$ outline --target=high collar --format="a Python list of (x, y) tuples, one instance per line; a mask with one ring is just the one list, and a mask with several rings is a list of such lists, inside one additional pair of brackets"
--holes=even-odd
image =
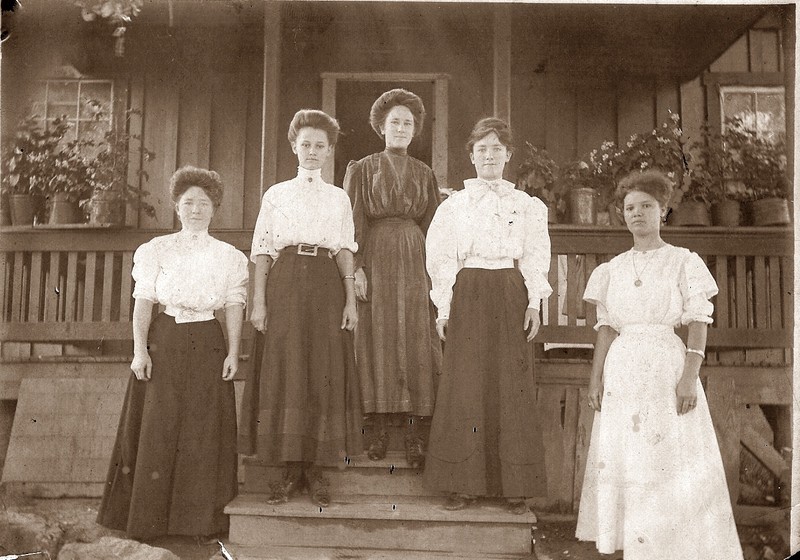
[(404, 156), (408, 155), (407, 150), (406, 148), (400, 149), (402, 148), (386, 147), (384, 151), (388, 154), (392, 156)]
[(488, 181), (478, 178), (464, 180), (465, 189), (473, 195), (476, 199), (480, 199), (490, 191), (494, 193), (501, 198), (507, 196), (515, 190), (515, 185), (509, 181), (502, 179)]
[(316, 185), (320, 185), (324, 183), (321, 175), (322, 171), (321, 169), (311, 170), (306, 169), (302, 167), (298, 167), (298, 172), (297, 177), (303, 185), (309, 184)]
[(177, 238), (181, 241), (191, 242), (206, 241), (210, 236), (207, 229), (194, 231), (194, 230), (181, 229), (177, 234)]

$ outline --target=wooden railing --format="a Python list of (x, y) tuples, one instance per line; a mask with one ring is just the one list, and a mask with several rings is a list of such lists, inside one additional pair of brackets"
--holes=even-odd
[[(121, 230), (83, 230), (37, 231), (29, 229), (18, 231), (5, 231), (0, 236), (2, 282), (0, 286), (0, 341), (53, 342), (88, 340), (129, 340), (131, 336), (132, 291), (131, 268), (134, 249), (162, 231)], [(668, 242), (694, 250), (704, 258), (721, 288), (715, 300), (715, 321), (709, 331), (709, 346), (717, 348), (791, 348), (793, 317), (793, 264), (791, 231), (783, 228), (666, 228), (663, 235)], [(630, 234), (623, 229), (570, 226), (552, 226), (551, 231), (553, 259), (549, 276), (554, 292), (543, 308), (543, 326), (536, 341), (547, 343), (586, 344), (594, 341), (593, 325), (596, 319), (594, 306), (584, 304), (581, 298), (586, 280), (597, 265), (628, 249), (631, 244)], [(216, 231), (216, 236), (245, 251), (250, 250), (251, 231)]]

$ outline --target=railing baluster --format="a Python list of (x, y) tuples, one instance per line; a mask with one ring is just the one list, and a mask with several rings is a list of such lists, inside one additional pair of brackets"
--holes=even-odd
[(736, 309), (735, 322), (735, 327), (740, 328), (748, 328), (747, 313), (747, 297), (746, 286), (747, 282), (746, 277), (746, 262), (744, 256), (735, 256), (735, 305)]
[(768, 328), (769, 326), (767, 315), (768, 313), (768, 298), (767, 300), (768, 287), (765, 256), (756, 256), (754, 259), (753, 283), (754, 287), (755, 311), (755, 328)]
[(559, 294), (558, 271), (558, 263), (560, 256), (558, 255), (553, 255), (550, 268), (548, 272), (548, 281), (550, 284), (553, 291), (548, 300), (548, 311), (547, 324), (552, 327), (557, 326), (558, 324), (559, 308)]
[(110, 322), (111, 318), (113, 279), (114, 251), (106, 251), (104, 254), (104, 265), (103, 284), (101, 321)]
[(97, 253), (93, 251), (86, 254), (86, 259), (83, 308), (81, 320), (85, 322), (94, 322), (94, 316), (95, 280), (96, 269)]
[(769, 327), (773, 329), (781, 329), (783, 326), (781, 289), (781, 275), (780, 257), (771, 256), (768, 261), (769, 292)]
[(132, 280), (131, 273), (133, 256), (133, 252), (125, 251), (122, 257), (122, 270), (120, 301), (120, 316), (119, 320), (123, 322), (127, 322), (131, 320), (131, 311)]
[(567, 291), (566, 298), (567, 316), (568, 326), (577, 326), (578, 306), (578, 270), (577, 257), (574, 253), (567, 256)]
[(719, 292), (715, 300), (715, 307), (716, 315), (715, 326), (719, 328), (727, 328), (731, 326), (729, 307), (729, 299), (730, 295), (729, 288), (729, 281), (727, 265), (727, 256), (723, 255), (717, 255), (715, 266), (715, 277), (719, 290)]
[(38, 251), (32, 253), (31, 259), (30, 292), (29, 298), (30, 302), (28, 317), (28, 322), (40, 322), (41, 302), (41, 298), (43, 290), (42, 263), (42, 253)]
[(22, 300), (23, 296), (23, 253), (17, 250), (14, 254), (12, 289), (11, 318), (12, 321), (21, 321), (23, 317), (23, 304)]
[(70, 322), (74, 322), (76, 315), (76, 307), (78, 285), (77, 268), (78, 253), (75, 251), (68, 252), (67, 271), (65, 282), (65, 309), (64, 313), (65, 321)]
[(57, 322), (59, 319), (58, 308), (59, 310), (59, 300), (60, 296), (59, 291), (60, 260), (61, 252), (53, 250), (49, 254), (49, 272), (46, 285), (44, 298), (45, 302), (45, 322)]

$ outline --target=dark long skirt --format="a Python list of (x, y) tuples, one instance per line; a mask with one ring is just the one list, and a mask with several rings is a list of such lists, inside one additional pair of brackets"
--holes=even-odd
[(150, 381), (139, 381), (132, 375), (129, 381), (98, 520), (104, 526), (125, 531), (131, 538), (151, 538), (166, 534), (181, 535), (208, 535), (227, 531), (228, 521), (222, 510), (237, 494), (236, 424), (234, 386), (222, 379), (223, 364), (227, 352), (221, 324), (216, 320), (177, 324), (173, 317), (161, 313), (152, 322), (147, 339), (153, 366)]
[(362, 400), (365, 413), (411, 413), (422, 416), (431, 416), (434, 408), (435, 388), (441, 368), (441, 344), (435, 329), (435, 312), (429, 298), (430, 284), (425, 267), (425, 239), (421, 229), (412, 219), (386, 218), (372, 222), (369, 230), (364, 251), (366, 257), (365, 270), (368, 280), (369, 302), (358, 302), (359, 321), (355, 332), (357, 364), (361, 386)]
[(433, 490), (483, 496), (526, 497), (546, 495), (545, 457), (540, 425), (537, 417), (535, 381), (529, 368), (529, 347), (523, 330), (524, 316), (527, 305), (527, 293), (522, 275), (515, 269), (492, 270), (465, 268), (460, 271), (455, 284), (443, 361), (443, 371), (438, 390), (423, 480), (425, 486)]
[(242, 422), (251, 431), (240, 441), (240, 451), (252, 454), (271, 464), (299, 461), (318, 464), (341, 463), (346, 456), (363, 452), (360, 399), (355, 363), (352, 333), (340, 328), (345, 298), (343, 284), (334, 260), (322, 255), (316, 257), (302, 256), (285, 251), (275, 262), (269, 274), (267, 285), (267, 330), (256, 352), (256, 363), (246, 382)]

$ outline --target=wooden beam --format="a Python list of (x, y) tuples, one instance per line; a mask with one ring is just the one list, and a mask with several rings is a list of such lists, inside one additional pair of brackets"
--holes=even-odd
[(493, 45), (493, 112), (495, 116), (504, 120), (510, 124), (511, 111), (511, 22), (510, 7), (506, 5), (499, 5), (494, 8)]
[(281, 2), (264, 2), (264, 44), (262, 109), (261, 166), (261, 179), (260, 190), (261, 194), (277, 181), (277, 152), (280, 106), (280, 77), (281, 69), (280, 65), (281, 19)]
[(741, 435), (741, 442), (770, 472), (779, 478), (788, 465), (779, 452), (751, 426), (742, 426)]

